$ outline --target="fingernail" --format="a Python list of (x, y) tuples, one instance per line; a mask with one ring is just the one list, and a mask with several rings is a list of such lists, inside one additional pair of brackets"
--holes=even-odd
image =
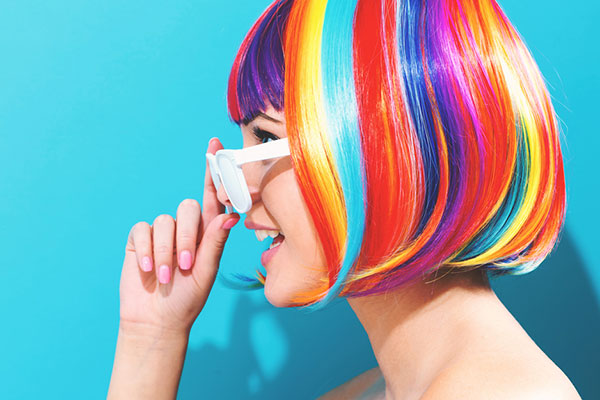
[(144, 256), (142, 260), (142, 270), (146, 272), (148, 272), (152, 270), (152, 261), (150, 257), (148, 256)]
[(180, 257), (179, 264), (181, 269), (184, 270), (188, 270), (191, 268), (192, 262), (192, 256), (190, 251), (186, 250), (185, 250), (180, 253)]
[(222, 226), (223, 229), (230, 229), (237, 224), (237, 222), (241, 219), (238, 217), (234, 218), (231, 218), (224, 222), (224, 223)]
[(166, 284), (170, 282), (171, 276), (170, 269), (168, 265), (161, 265), (159, 269), (159, 282), (162, 284)]

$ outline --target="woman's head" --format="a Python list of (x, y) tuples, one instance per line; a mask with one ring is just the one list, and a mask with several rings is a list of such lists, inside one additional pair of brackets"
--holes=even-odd
[[(323, 305), (338, 295), (357, 296), (379, 293), (420, 280), (442, 267), (465, 269), (484, 268), (497, 274), (522, 274), (531, 271), (551, 252), (564, 221), (565, 189), (557, 123), (543, 79), (522, 41), (495, 1), (461, 0), (369, 0), (303, 1), (280, 0), (265, 10), (242, 44), (230, 76), (228, 102), (231, 118), (242, 127), (245, 142), (260, 112), (277, 113), (286, 125), (279, 133), (288, 136), (291, 155), (287, 160), (287, 189), (303, 204), (277, 216), (288, 204), (266, 190), (281, 190), (261, 183), (264, 204), (254, 205), (248, 216), (261, 205), (266, 216), (270, 211), (274, 228), (302, 218), (303, 237), (313, 235), (314, 247), (292, 249), (267, 271), (266, 296), (284, 286), (295, 289), (279, 292), (277, 304), (286, 296), (295, 304)], [(276, 287), (269, 282), (269, 275), (278, 276)], [(298, 268), (284, 269), (299, 259)], [(309, 275), (299, 274), (302, 265)]]
[[(292, 305), (292, 299), (296, 294), (314, 290), (322, 279), (326, 279), (324, 257), (310, 213), (304, 201), (295, 175), (290, 156), (246, 164), (242, 167), (252, 201), (252, 208), (247, 212), (245, 224), (247, 228), (257, 230), (257, 236), (265, 234), (261, 231), (276, 231), (285, 237), (275, 250), (271, 260), (263, 258), (262, 263), (266, 270), (268, 279), (263, 279), (266, 297), (273, 305), (282, 307)], [(287, 137), (285, 114), (269, 105), (263, 112), (247, 124), (241, 125), (244, 147), (254, 146), (275, 139), (282, 139)], [(231, 204), (222, 186), (218, 192), (218, 199), (225, 204)], [(279, 242), (279, 238), (272, 243)]]

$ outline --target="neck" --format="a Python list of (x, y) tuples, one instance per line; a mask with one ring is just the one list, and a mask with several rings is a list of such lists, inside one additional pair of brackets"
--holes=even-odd
[(386, 398), (418, 398), (451, 360), (467, 348), (470, 341), (476, 337), (476, 323), (483, 310), (489, 310), (490, 301), (500, 303), (490, 286), (486, 274), (481, 269), (467, 272), (455, 272), (447, 273), (442, 277), (432, 277), (408, 287), (378, 295), (348, 298), (349, 303), (367, 332), (376, 358), (386, 383)]

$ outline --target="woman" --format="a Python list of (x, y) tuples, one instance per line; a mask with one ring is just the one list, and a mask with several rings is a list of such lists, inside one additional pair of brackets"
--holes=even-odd
[(191, 326), (202, 309), (213, 284), (228, 233), (240, 218), (238, 213), (225, 213), (225, 206), (247, 213), (246, 228), (256, 230), (258, 239), (275, 238), (261, 259), (266, 273), (258, 272), (258, 278), (239, 277), (242, 284), (264, 287), (265, 296), (274, 306), (319, 309), (338, 296), (346, 297), (368, 334), (379, 366), (324, 395), (323, 399), (350, 398), (412, 399), (489, 398), (565, 399), (580, 398), (568, 378), (536, 345), (491, 290), (487, 274), (524, 274), (536, 268), (554, 247), (564, 221), (565, 189), (557, 124), (544, 82), (526, 47), (494, 0), (280, 0), (272, 4), (261, 16), (243, 42), (230, 75), (228, 101), (230, 116), (241, 127), (244, 151), (223, 151), (218, 139), (210, 140), (203, 203), (188, 199), (180, 204), (175, 218), (161, 214), (151, 225), (140, 221), (130, 232), (121, 280), (121, 321), (109, 398), (173, 398), (176, 394)]

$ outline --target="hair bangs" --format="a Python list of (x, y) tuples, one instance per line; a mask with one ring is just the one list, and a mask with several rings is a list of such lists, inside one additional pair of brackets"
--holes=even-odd
[(292, 1), (288, 0), (282, 0), (274, 3), (266, 9), (251, 29), (242, 43), (233, 64), (229, 79), (227, 96), (228, 110), (231, 119), (237, 124), (247, 124), (252, 120), (270, 104), (278, 111), (283, 110), (284, 90), (284, 79), (283, 34), (287, 18)]

